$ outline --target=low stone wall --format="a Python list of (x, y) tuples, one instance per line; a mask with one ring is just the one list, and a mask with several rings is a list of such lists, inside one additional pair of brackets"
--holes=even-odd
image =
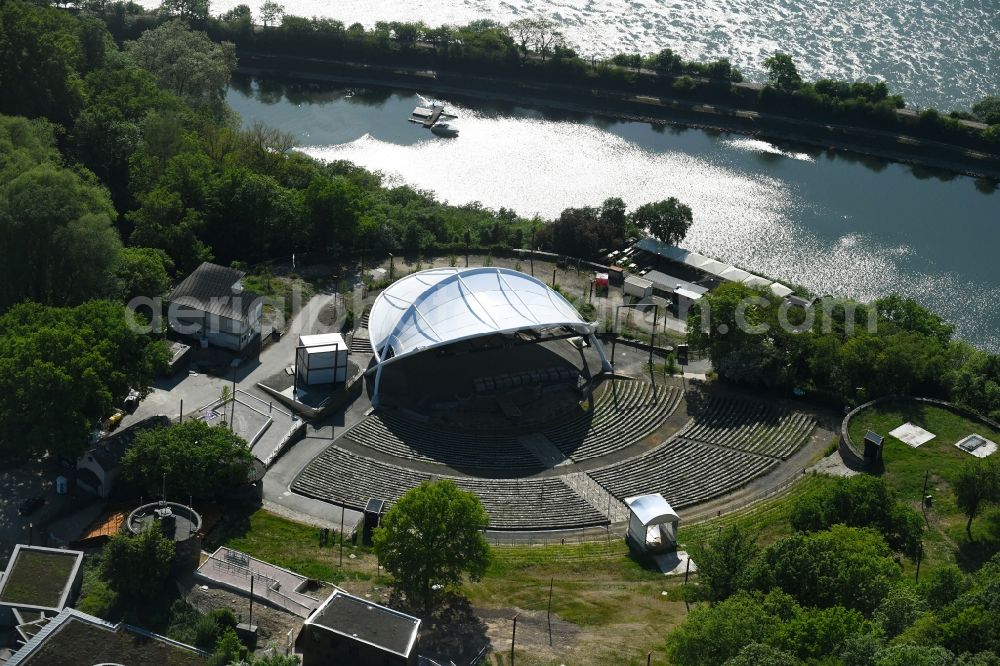
[(959, 415), (982, 424), (1000, 432), (1000, 424), (967, 408), (939, 399), (898, 395), (890, 395), (874, 399), (857, 407), (849, 412), (842, 421), (840, 432), (840, 453), (847, 463), (863, 467), (868, 466), (864, 459), (863, 450), (859, 450), (850, 437), (849, 428), (851, 420), (858, 414), (866, 409), (883, 403), (909, 401), (928, 404), (949, 410)]

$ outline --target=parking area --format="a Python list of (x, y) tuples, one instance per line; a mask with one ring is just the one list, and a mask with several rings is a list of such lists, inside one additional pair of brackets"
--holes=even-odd
[[(66, 504), (75, 502), (76, 498), (55, 494), (55, 472), (48, 471), (46, 466), (37, 462), (28, 462), (16, 467), (0, 471), (0, 563), (7, 560), (15, 544), (32, 542), (37, 545), (47, 543), (47, 536), (37, 526), (48, 522), (51, 517), (59, 514)], [(24, 501), (40, 495), (45, 501), (28, 515), (21, 515), (18, 510)]]

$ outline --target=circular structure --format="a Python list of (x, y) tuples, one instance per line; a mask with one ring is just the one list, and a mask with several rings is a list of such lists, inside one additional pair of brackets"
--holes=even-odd
[(611, 369), (595, 336), (596, 323), (586, 322), (563, 296), (536, 278), (511, 269), (494, 267), (436, 268), (414, 273), (392, 284), (375, 299), (368, 321), (369, 337), (377, 369), (372, 398), (373, 404), (378, 404), (382, 368), (388, 364), (418, 353), (477, 338), (501, 335), (524, 334), (539, 342), (568, 334), (588, 338), (598, 351), (604, 371)]
[(201, 549), (201, 535), (202, 519), (199, 513), (191, 507), (174, 502), (158, 501), (139, 506), (129, 514), (123, 525), (123, 529), (133, 536), (152, 528), (160, 529), (164, 536), (175, 542), (174, 566), (178, 569), (186, 568), (192, 570), (197, 567)]

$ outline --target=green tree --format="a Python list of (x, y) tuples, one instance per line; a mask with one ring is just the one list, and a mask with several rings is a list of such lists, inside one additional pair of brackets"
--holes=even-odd
[(163, 592), (171, 569), (174, 552), (174, 542), (165, 537), (157, 524), (153, 525), (134, 536), (119, 534), (113, 535), (104, 548), (101, 563), (101, 574), (111, 588), (121, 596), (130, 601), (151, 601)]
[(930, 607), (934, 609), (940, 609), (949, 604), (970, 588), (970, 583), (968, 576), (964, 573), (954, 564), (949, 564), (931, 570), (920, 583), (919, 591)]
[(199, 237), (205, 225), (202, 215), (196, 210), (185, 206), (180, 196), (163, 188), (157, 188), (142, 197), (140, 207), (125, 216), (135, 226), (129, 240), (132, 244), (162, 250), (168, 255), (180, 272), (189, 272), (206, 260), (211, 260), (212, 254), (209, 248)]
[(15, 306), (0, 317), (0, 444), (9, 455), (48, 451), (71, 457), (78, 455), (85, 446), (91, 428), (135, 388), (145, 393), (154, 374), (166, 366), (169, 355), (164, 345), (134, 327), (124, 307), (107, 301), (94, 301), (72, 308), (57, 308), (28, 303)]
[(899, 635), (916, 621), (926, 611), (926, 605), (913, 588), (909, 586), (900, 585), (893, 588), (876, 609), (873, 618), (879, 625), (887, 638), (893, 638)]
[(972, 539), (971, 527), (974, 518), (978, 515), (985, 504), (1000, 501), (1000, 464), (992, 458), (971, 460), (960, 468), (952, 484), (958, 507), (968, 518), (966, 528), (969, 539)]
[(874, 666), (951, 666), (954, 662), (954, 655), (946, 649), (936, 646), (928, 646), (902, 643), (886, 646), (875, 655)]
[(707, 588), (710, 600), (717, 601), (725, 599), (746, 587), (751, 566), (761, 552), (754, 539), (748, 531), (735, 524), (726, 528), (713, 538), (703, 547), (697, 548), (693, 557), (698, 564), (698, 575), (699, 583)]
[(1000, 124), (1000, 96), (987, 96), (972, 105), (971, 109), (974, 116), (979, 120), (985, 123), (992, 125)]
[(668, 199), (640, 206), (632, 213), (631, 220), (635, 226), (648, 232), (662, 242), (675, 245), (683, 241), (693, 222), (693, 215), (691, 209), (673, 196)]
[(803, 608), (789, 621), (784, 623), (778, 631), (774, 640), (777, 646), (810, 663), (816, 663), (831, 655), (836, 654), (847, 639), (853, 636), (870, 632), (872, 628), (859, 611), (838, 606), (820, 609)]
[(488, 516), (476, 494), (459, 489), (450, 479), (425, 483), (405, 493), (383, 518), (374, 535), (374, 549), (383, 566), (395, 577), (397, 585), (410, 598), (421, 603), (427, 612), (432, 608), (435, 598), (435, 586), (451, 586), (459, 583), (466, 574), (471, 580), (477, 580), (484, 574), (490, 558), (489, 545), (481, 531), (488, 525)]
[(924, 524), (920, 514), (899, 500), (894, 490), (883, 478), (867, 475), (859, 475), (854, 477), (837, 479), (797, 498), (792, 508), (790, 522), (795, 529), (801, 531), (818, 531), (826, 529), (837, 523), (855, 527), (871, 527), (877, 529), (894, 549), (915, 556), (922, 536)]
[(94, 176), (49, 164), (39, 164), (0, 186), (0, 268), (0, 306), (10, 305), (26, 298), (50, 304), (72, 305), (105, 293), (106, 279), (120, 252), (120, 241), (113, 224), (116, 214), (106, 190), (95, 182)]
[(176, 17), (182, 21), (190, 23), (203, 23), (208, 19), (210, 5), (209, 0), (162, 0), (159, 10), (162, 15), (170, 17)]
[(726, 661), (723, 666), (799, 666), (802, 662), (793, 655), (778, 648), (765, 644), (755, 642), (749, 644), (742, 649), (738, 655)]
[(0, 82), (3, 88), (0, 97), (0, 113), (30, 117), (45, 117), (62, 124), (69, 124), (81, 107), (84, 97), (83, 85), (80, 74), (83, 58), (79, 37), (80, 23), (67, 12), (27, 2), (10, 1), (0, 4)]
[(221, 114), (226, 89), (236, 65), (235, 45), (228, 42), (214, 43), (205, 33), (190, 30), (182, 20), (169, 22), (143, 33), (137, 40), (125, 43), (125, 51), (139, 66), (153, 74), (160, 86), (194, 104), (207, 104), (216, 114)]
[[(739, 655), (742, 650), (752, 643), (770, 643), (785, 618), (778, 616), (770, 610), (762, 597), (741, 592), (712, 606), (693, 609), (682, 624), (667, 636), (667, 650), (671, 663), (689, 666), (718, 666)], [(791, 601), (786, 598), (781, 603), (786, 605)]]
[(240, 663), (246, 654), (246, 649), (235, 632), (232, 628), (227, 628), (222, 634), (216, 643), (215, 648), (208, 661), (208, 666), (229, 666)]
[(261, 21), (265, 27), (280, 24), (285, 12), (285, 7), (274, 0), (266, 0), (260, 7), (260, 13)]
[(242, 438), (224, 426), (212, 426), (201, 420), (191, 420), (181, 424), (176, 424), (166, 428), (145, 431), (137, 435), (122, 460), (122, 477), (140, 489), (145, 496), (158, 496), (165, 483), (168, 496), (183, 497), (211, 497), (222, 491), (247, 482), (252, 469), (253, 455)]
[(799, 88), (802, 84), (802, 80), (790, 55), (783, 53), (777, 53), (765, 59), (764, 64), (768, 74), (768, 79), (770, 83), (785, 91), (793, 91)]
[(170, 286), (169, 274), (173, 271), (173, 264), (164, 251), (158, 249), (135, 247), (122, 250), (113, 269), (110, 290), (112, 297), (126, 303), (136, 297), (156, 298), (165, 295)]
[(54, 126), (43, 119), (29, 120), (22, 117), (14, 117), (0, 116), (0, 182), (5, 182), (42, 163), (59, 163), (61, 157), (55, 145)]
[(881, 535), (873, 530), (834, 525), (831, 529), (813, 534), (797, 534), (779, 541), (765, 551), (756, 568), (756, 585), (763, 589), (779, 588), (793, 597), (802, 605), (824, 607), (842, 606), (869, 614), (879, 605), (900, 575), (899, 569), (890, 556), (891, 552)]

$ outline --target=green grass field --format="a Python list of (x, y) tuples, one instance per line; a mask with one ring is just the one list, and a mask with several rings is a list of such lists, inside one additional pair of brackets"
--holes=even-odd
[[(930, 568), (949, 562), (955, 562), (968, 569), (976, 568), (997, 549), (1000, 514), (996, 509), (988, 510), (973, 523), (973, 539), (969, 539), (965, 531), (966, 518), (958, 509), (950, 484), (961, 467), (976, 459), (953, 445), (971, 433), (976, 433), (1000, 443), (1000, 432), (941, 407), (915, 402), (893, 402), (875, 406), (858, 414), (851, 422), (849, 430), (852, 439), (860, 448), (865, 432), (871, 430), (885, 437), (883, 457), (885, 478), (898, 490), (902, 499), (916, 506), (920, 505), (926, 477), (926, 493), (933, 496), (933, 508), (927, 512), (928, 529), (924, 541), (924, 568)], [(935, 438), (915, 449), (887, 433), (905, 422), (911, 422), (934, 434)]]

